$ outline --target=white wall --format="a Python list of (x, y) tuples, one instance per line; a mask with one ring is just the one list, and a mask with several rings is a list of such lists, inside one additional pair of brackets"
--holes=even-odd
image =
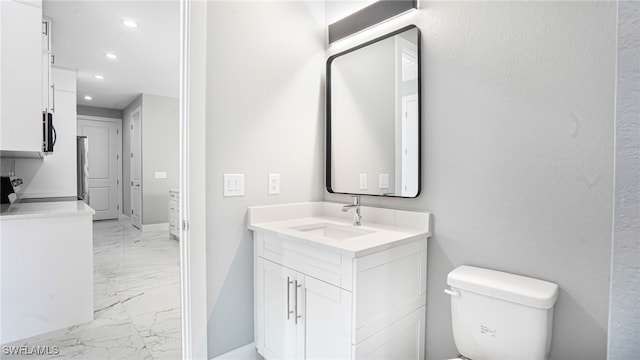
[(609, 324), (608, 359), (613, 360), (631, 359), (640, 355), (640, 309), (637, 302), (640, 297), (640, 60), (640, 2), (623, 1), (619, 3), (618, 16), (618, 42), (616, 112), (614, 224), (611, 267), (611, 295), (609, 311)]
[[(325, 31), (324, 22), (324, 5), (320, 2), (215, 1), (208, 3), (207, 58), (207, 170), (207, 259), (208, 351), (211, 358), (253, 341), (253, 254), (251, 233), (246, 229), (246, 211), (248, 206), (318, 200), (322, 198), (323, 161), (324, 85), (323, 80)], [(245, 173), (245, 197), (223, 197), (223, 173)], [(281, 177), (281, 195), (267, 195), (268, 173), (279, 173)]]
[[(168, 223), (168, 201), (169, 189), (177, 189), (179, 185), (179, 127), (178, 98), (141, 94), (123, 110), (123, 170), (124, 197), (123, 212), (126, 216), (131, 216), (131, 190), (129, 185), (131, 181), (130, 168), (131, 115), (137, 107), (141, 107), (142, 151), (142, 224), (146, 225), (164, 223)], [(155, 172), (167, 172), (167, 179), (155, 178)]]
[[(562, 288), (555, 313), (550, 359), (604, 359), (606, 355), (610, 260), (611, 256), (613, 145), (616, 36), (616, 2), (435, 2), (419, 1), (419, 9), (331, 46), (326, 56), (408, 24), (416, 24), (422, 31), (423, 191), (417, 199), (362, 198), (365, 205), (433, 211), (435, 220), (434, 235), (428, 243), (427, 359), (444, 359), (457, 354), (451, 334), (449, 297), (444, 294), (447, 273), (463, 263), (531, 276), (555, 282)], [(347, 202), (349, 198), (325, 193), (325, 199)]]
[[(142, 205), (142, 225), (168, 223), (169, 189), (178, 188), (179, 182), (178, 172), (179, 166), (179, 125), (178, 102), (177, 98), (143, 94), (142, 103)], [(155, 178), (155, 172), (167, 172), (167, 178)]]
[(118, 109), (95, 107), (91, 106), (77, 105), (77, 115), (84, 115), (102, 117), (121, 119), (123, 118), (123, 111)]
[(26, 198), (51, 197), (77, 197), (76, 154), (76, 137), (77, 133), (76, 122), (76, 71), (53, 67), (52, 72), (53, 81), (56, 85), (55, 92), (55, 112), (53, 119), (57, 135), (53, 154), (48, 155), (41, 159), (15, 159), (15, 170), (16, 176), (23, 178), (24, 183), (19, 196)]

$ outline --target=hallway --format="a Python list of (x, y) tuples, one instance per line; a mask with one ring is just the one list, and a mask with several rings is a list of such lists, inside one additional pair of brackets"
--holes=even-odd
[[(181, 354), (179, 242), (168, 238), (168, 231), (151, 231), (143, 233), (130, 225), (129, 219), (94, 222), (94, 321), (34, 337), (3, 346), (2, 359), (179, 359)], [(26, 345), (28, 351), (34, 352), (34, 346), (45, 353), (38, 356), (30, 355), (10, 356), (5, 353), (5, 346), (15, 346)]]

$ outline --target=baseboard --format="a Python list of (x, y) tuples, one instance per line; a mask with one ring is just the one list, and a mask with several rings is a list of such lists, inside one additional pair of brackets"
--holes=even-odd
[(258, 355), (256, 351), (255, 345), (252, 341), (252, 343), (246, 345), (223, 354), (211, 359), (212, 360), (254, 360), (258, 359)]
[(154, 231), (169, 231), (169, 223), (167, 222), (168, 223), (148, 224), (143, 224), (142, 226), (142, 230), (143, 232)]

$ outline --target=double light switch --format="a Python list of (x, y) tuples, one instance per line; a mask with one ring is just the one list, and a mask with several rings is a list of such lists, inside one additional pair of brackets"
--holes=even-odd
[(223, 196), (225, 197), (244, 196), (244, 174), (224, 174), (224, 183)]

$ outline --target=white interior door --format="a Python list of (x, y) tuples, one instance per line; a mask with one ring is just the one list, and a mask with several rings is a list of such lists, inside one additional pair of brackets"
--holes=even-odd
[(89, 166), (89, 204), (95, 211), (94, 220), (116, 219), (119, 215), (118, 194), (118, 153), (118, 126), (117, 122), (95, 121), (78, 119), (78, 126), (77, 131), (79, 136), (87, 136), (89, 148), (88, 152)]
[(142, 191), (141, 187), (142, 183), (142, 162), (141, 158), (142, 152), (141, 145), (142, 141), (141, 126), (141, 108), (139, 107), (133, 111), (132, 115), (130, 131), (130, 146), (131, 152), (130, 156), (131, 192), (131, 217), (132, 225), (138, 228), (141, 228), (142, 208)]

